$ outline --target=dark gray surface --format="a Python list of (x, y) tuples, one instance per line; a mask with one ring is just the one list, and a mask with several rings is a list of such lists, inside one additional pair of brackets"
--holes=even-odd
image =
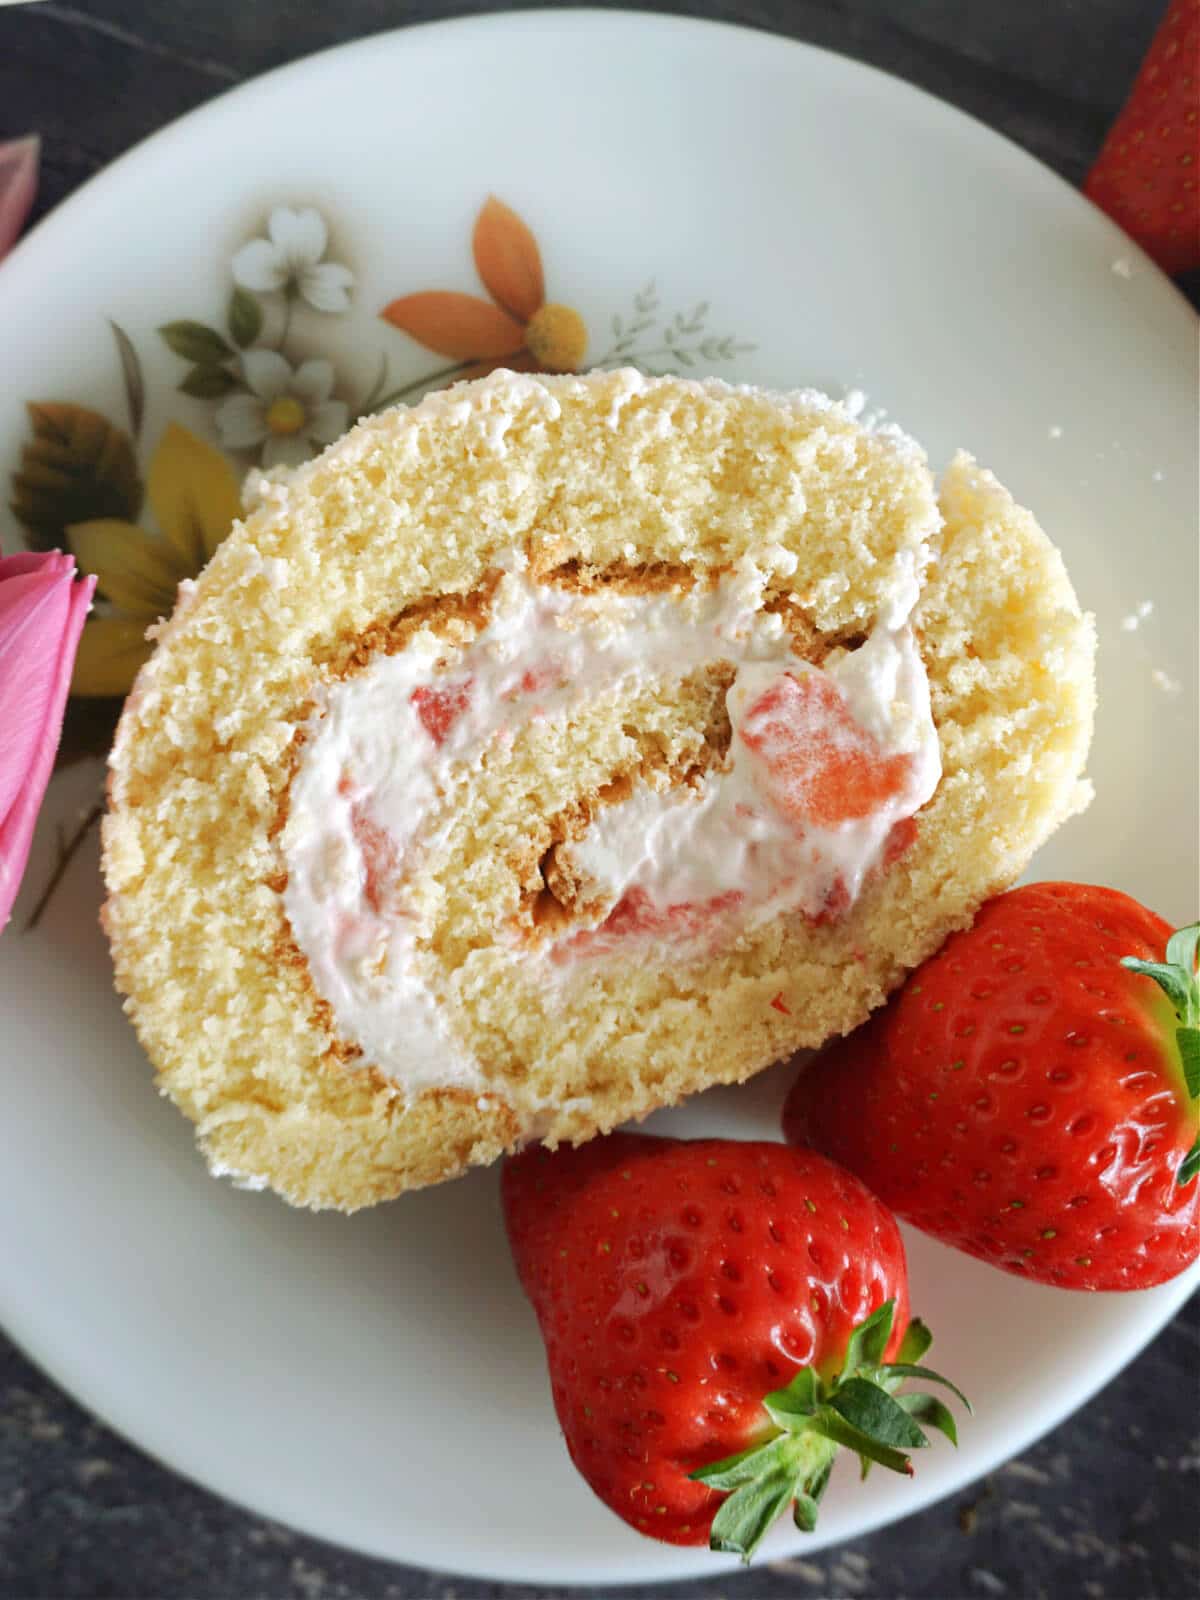
[[(706, 1583), (622, 1591), (630, 1597), (693, 1595), (726, 1600), (1034, 1597), (1061, 1600), (1176, 1600), (1200, 1594), (1200, 1392), (1200, 1302), (1194, 1300), (1118, 1382), (1044, 1441), (966, 1493), (878, 1534), (815, 1557)], [(94, 1422), (0, 1339), (0, 1596), (224, 1600), (503, 1600), (563, 1592), (445, 1578), (350, 1555), (247, 1515), (171, 1474)], [(0, 138), (36, 129), (45, 139), (39, 215), (139, 139), (238, 81), (323, 47), (404, 23), (505, 5), (405, 4), (381, 0), (92, 0), (76, 5), (49, 3), (0, 10)], [(1156, 0), (785, 0), (727, 4), (713, 1), (657, 8), (771, 28), (873, 63), (929, 89), (1005, 132), (1072, 181), (1080, 181), (1129, 85), (1162, 8)]]

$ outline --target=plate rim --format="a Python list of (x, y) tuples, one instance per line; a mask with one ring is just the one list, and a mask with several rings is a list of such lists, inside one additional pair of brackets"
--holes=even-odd
[[(853, 1534), (812, 1542), (790, 1542), (786, 1551), (766, 1551), (746, 1568), (737, 1558), (717, 1555), (704, 1546), (671, 1546), (647, 1539), (647, 1564), (631, 1557), (616, 1576), (604, 1575), (604, 1585), (622, 1589), (637, 1584), (677, 1584), (706, 1576), (715, 1578), (768, 1567), (774, 1560), (834, 1550), (930, 1510), (1026, 1452), (1072, 1416), (1142, 1353), (1200, 1288), (1200, 1261), (1162, 1287), (1165, 1308), (1159, 1321), (1152, 1314), (1123, 1346), (1119, 1362), (1094, 1384), (1088, 1377), (1066, 1393), (1066, 1399), (1050, 1415), (1039, 1414), (1030, 1428), (983, 1457), (977, 1471), (967, 1480), (951, 1483), (909, 1511), (887, 1507), (872, 1516), (870, 1508)], [(499, 1577), (479, 1566), (449, 1567), (404, 1562), (379, 1546), (349, 1541), (335, 1532), (298, 1524), (284, 1511), (273, 1509), (268, 1494), (259, 1499), (243, 1498), (219, 1487), (204, 1474), (182, 1466), (136, 1436), (85, 1395), (86, 1383), (77, 1386), (60, 1375), (61, 1365), (43, 1360), (13, 1327), (5, 1313), (4, 1332), (18, 1351), (69, 1398), (123, 1441), (167, 1471), (243, 1513), (262, 1518), (346, 1552), (405, 1570), (425, 1572), (447, 1579), (471, 1579), (507, 1585), (553, 1585), (572, 1589), (592, 1587), (599, 1581), (594, 1575), (558, 1577)], [(660, 1562), (665, 1554), (677, 1557), (678, 1570), (666, 1576), (653, 1564), (652, 1550)]]
[(0, 262), (0, 290), (8, 263), (23, 259), (32, 241), (39, 240), (79, 205), (94, 202), (96, 192), (146, 153), (148, 147), (164, 143), (241, 95), (259, 92), (284, 74), (300, 76), (336, 55), (347, 57), (382, 41), (431, 32), (474, 29), (503, 31), (528, 27), (628, 24), (649, 25), (667, 31), (724, 32), (826, 58), (837, 68), (848, 68), (904, 90), (941, 112), (960, 119), (1025, 159), (1106, 225), (1123, 250), (1135, 252), (1141, 269), (1150, 271), (1161, 287), (1166, 286), (1183, 309), (1193, 309), (1183, 291), (1123, 229), (1056, 170), (1010, 136), (917, 83), (847, 53), (754, 24), (659, 11), (633, 6), (567, 6), (543, 7), (520, 6), (509, 11), (472, 12), (448, 18), (423, 18), (398, 26), (386, 27), (298, 56), (226, 88), (144, 136), (73, 189), (23, 233)]
[[(469, 14), (385, 27), (295, 58), (232, 85), (143, 137), (62, 199), (25, 234), (0, 265), (0, 296), (13, 275), (10, 263), (34, 258), (39, 249), (55, 250), (57, 233), (77, 226), (90, 207), (106, 204), (111, 183), (124, 184), (144, 159), (160, 157), (173, 141), (188, 142), (205, 118), (221, 116), (232, 99), (270, 92), (285, 76), (291, 83), (328, 69), (331, 59), (347, 60), (387, 41), (395, 46), (411, 35), (469, 31), (518, 33), (524, 29), (652, 29), (664, 33), (735, 34), (759, 48), (796, 50), (820, 59), (819, 70), (870, 75), (882, 92), (914, 97), (941, 118), (957, 119), (1003, 146), (1101, 224), (1122, 254), (1136, 258), (1138, 270), (1169, 288), (1179, 306), (1192, 310), (1184, 294), (1136, 244), (1066, 179), (1014, 139), (926, 88), (852, 55), (753, 24), (622, 7), (572, 6)], [(853, 1534), (795, 1544), (766, 1558), (833, 1548), (929, 1509), (1023, 1452), (1062, 1423), (1131, 1362), (1165, 1327), (1200, 1286), (1199, 1263), (1157, 1291), (1161, 1301), (1119, 1339), (1119, 1355), (1058, 1395), (1066, 1396), (1026, 1427), (1011, 1430), (1000, 1445), (972, 1463), (973, 1478), (948, 1484), (909, 1511), (890, 1505), (872, 1516), (869, 1501)], [(121, 1438), (160, 1466), (245, 1512), (273, 1520), (307, 1537), (396, 1566), (409, 1565), (381, 1547), (311, 1524), (302, 1526), (271, 1504), (269, 1485), (258, 1495), (232, 1494), (206, 1473), (180, 1464), (173, 1454), (177, 1444), (148, 1444), (140, 1430), (112, 1417), (90, 1380), (74, 1381), (69, 1360), (39, 1355), (30, 1339), (31, 1325), (17, 1314), (11, 1284), (0, 1274), (4, 1329), (19, 1352), (78, 1404)], [(422, 1563), (413, 1570), (505, 1583), (554, 1583), (573, 1588), (601, 1581), (614, 1587), (638, 1583), (674, 1583), (741, 1570), (733, 1559), (716, 1557), (703, 1547), (670, 1547), (646, 1540), (644, 1561), (636, 1553), (623, 1560), (618, 1573), (500, 1578), (483, 1566), (440, 1567)], [(663, 1559), (672, 1559), (672, 1571), (663, 1572)]]

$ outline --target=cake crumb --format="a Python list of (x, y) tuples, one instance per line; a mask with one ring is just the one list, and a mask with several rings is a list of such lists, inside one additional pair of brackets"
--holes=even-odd
[(859, 418), (865, 410), (867, 403), (867, 396), (861, 388), (852, 388), (846, 392), (842, 403), (848, 415), (853, 418)]
[(1063, 429), (1061, 425), (1053, 424), (1048, 427), (1048, 437), (1057, 440), (1063, 436)]
[(1153, 611), (1153, 602), (1149, 600), (1142, 600), (1134, 611), (1122, 618), (1120, 625), (1123, 631), (1130, 632), (1136, 631), (1142, 622), (1149, 618)]
[(1181, 682), (1160, 668), (1154, 668), (1151, 673), (1152, 682), (1163, 692), (1171, 695), (1178, 694), (1182, 688)]
[(1113, 260), (1111, 264), (1111, 270), (1114, 275), (1127, 280), (1132, 278), (1134, 274), (1134, 267), (1132, 262), (1129, 258), (1122, 256)]

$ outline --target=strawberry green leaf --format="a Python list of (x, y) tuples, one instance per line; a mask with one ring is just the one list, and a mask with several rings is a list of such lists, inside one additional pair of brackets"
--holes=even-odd
[[(1176, 1013), (1180, 1025), (1174, 1033), (1188, 1097), (1193, 1100), (1200, 1098), (1200, 983), (1196, 971), (1197, 950), (1200, 945), (1200, 922), (1178, 929), (1168, 941), (1166, 949), (1167, 962), (1148, 962), (1130, 957), (1123, 958), (1121, 963), (1126, 969), (1150, 978), (1163, 990)], [(1176, 1180), (1180, 1183), (1190, 1182), (1197, 1169), (1190, 1154), (1181, 1166)]]
[(913, 1471), (910, 1459), (904, 1452), (874, 1439), (831, 1407), (823, 1411), (820, 1425), (822, 1433), (835, 1443), (845, 1446), (860, 1456), (864, 1462), (874, 1461), (895, 1471), (911, 1476)]
[(787, 1507), (796, 1492), (795, 1475), (785, 1469), (763, 1479), (745, 1484), (727, 1499), (719, 1509), (713, 1521), (709, 1545), (715, 1550), (739, 1555), (747, 1563), (770, 1526)]
[(1177, 1184), (1182, 1187), (1193, 1180), (1200, 1171), (1200, 1136), (1197, 1136), (1187, 1155), (1183, 1159), (1177, 1173)]
[(894, 1398), (867, 1378), (855, 1377), (840, 1385), (828, 1403), (846, 1420), (875, 1442), (901, 1449), (923, 1448), (929, 1443), (923, 1432)]
[(890, 1365), (884, 1369), (886, 1373), (906, 1378), (916, 1378), (942, 1385), (951, 1391), (960, 1400), (970, 1415), (972, 1411), (971, 1404), (963, 1392), (952, 1382), (936, 1371), (917, 1364), (899, 1362)]
[(764, 1407), (775, 1424), (788, 1431), (800, 1431), (807, 1427), (820, 1402), (820, 1381), (814, 1369), (806, 1368), (800, 1370), (786, 1387), (768, 1394), (763, 1401)]
[(914, 1319), (909, 1325), (901, 1344), (897, 1359), (901, 1364), (908, 1364), (919, 1361), (932, 1345), (933, 1337), (927, 1326), (919, 1319)]
[[(932, 1395), (892, 1395), (907, 1377), (921, 1377), (945, 1385), (971, 1410), (962, 1393), (950, 1381), (909, 1359), (881, 1365), (893, 1327), (895, 1304), (889, 1300), (855, 1329), (847, 1343), (842, 1376), (826, 1384), (812, 1367), (798, 1370), (787, 1385), (766, 1395), (762, 1405), (778, 1431), (758, 1444), (691, 1472), (690, 1478), (729, 1495), (715, 1515), (709, 1540), (713, 1549), (740, 1554), (747, 1561), (775, 1517), (793, 1502), (793, 1520), (802, 1531), (812, 1531), (839, 1445), (859, 1456), (864, 1479), (874, 1462), (908, 1476), (914, 1471), (907, 1451), (930, 1444), (920, 1424), (926, 1422), (957, 1443), (956, 1425), (946, 1406)], [(908, 1328), (900, 1350), (901, 1357), (917, 1358), (929, 1348), (933, 1338), (925, 1324), (915, 1320)]]
[(956, 1447), (958, 1442), (956, 1425), (952, 1414), (944, 1404), (934, 1396), (921, 1393), (899, 1395), (897, 1402), (916, 1422), (938, 1428)]
[(1176, 1030), (1176, 1040), (1189, 1096), (1193, 1099), (1200, 1097), (1200, 1031), (1194, 1028), (1182, 1027)]
[(1196, 971), (1197, 951), (1200, 946), (1200, 921), (1177, 930), (1169, 940), (1166, 949), (1167, 962), (1182, 968), (1190, 975), (1194, 975)]
[(720, 1490), (733, 1490), (777, 1469), (788, 1457), (789, 1436), (781, 1433), (764, 1445), (756, 1445), (689, 1474), (692, 1480), (705, 1483), (709, 1487)]
[(815, 1530), (819, 1506), (831, 1476), (834, 1455), (832, 1451), (797, 1490), (793, 1512), (795, 1524), (801, 1531), (810, 1532)]
[(1200, 983), (1196, 971), (1197, 950), (1200, 945), (1200, 922), (1176, 931), (1167, 942), (1166, 962), (1146, 962), (1127, 956), (1121, 962), (1126, 969), (1151, 978), (1163, 990), (1176, 1013), (1180, 1026), (1175, 1033), (1189, 1098), (1200, 1097)]
[(819, 1503), (816, 1498), (801, 1491), (796, 1494), (793, 1507), (793, 1518), (796, 1526), (800, 1531), (808, 1533), (815, 1531), (818, 1518)]
[[(926, 1325), (918, 1319), (914, 1319), (907, 1329), (898, 1354), (897, 1362), (902, 1368), (919, 1361), (932, 1345), (932, 1334)], [(896, 1370), (896, 1364), (889, 1364), (881, 1367), (870, 1376), (890, 1394), (894, 1394), (905, 1381), (905, 1372)]]
[(894, 1318), (895, 1300), (888, 1300), (853, 1330), (847, 1345), (841, 1376), (846, 1377), (865, 1367), (877, 1367), (881, 1362), (891, 1335)]
[(1131, 957), (1123, 957), (1120, 964), (1128, 970), (1152, 979), (1165, 993), (1181, 1021), (1186, 1019), (1190, 1004), (1189, 977), (1179, 968), (1169, 963), (1149, 962)]
[(830, 1452), (823, 1462), (810, 1475), (803, 1488), (810, 1500), (816, 1504), (820, 1503), (829, 1482), (836, 1453)]

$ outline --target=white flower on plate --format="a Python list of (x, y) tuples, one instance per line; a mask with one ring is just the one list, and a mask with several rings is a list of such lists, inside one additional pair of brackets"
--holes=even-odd
[(268, 238), (255, 238), (236, 252), (231, 265), (235, 283), (245, 289), (257, 292), (284, 291), (302, 296), (315, 309), (325, 312), (343, 312), (348, 308), (350, 292), (355, 278), (345, 265), (323, 261), (328, 242), (328, 229), (322, 216), (315, 208), (294, 209), (280, 206), (271, 212), (268, 222)]
[(298, 465), (312, 454), (316, 446), (328, 444), (341, 436), (348, 424), (348, 405), (331, 397), (335, 373), (328, 359), (309, 359), (295, 369), (278, 351), (248, 350), (241, 357), (242, 372), (250, 392), (232, 395), (219, 406), (214, 417), (223, 445), (229, 449), (260, 449), (263, 467)]

